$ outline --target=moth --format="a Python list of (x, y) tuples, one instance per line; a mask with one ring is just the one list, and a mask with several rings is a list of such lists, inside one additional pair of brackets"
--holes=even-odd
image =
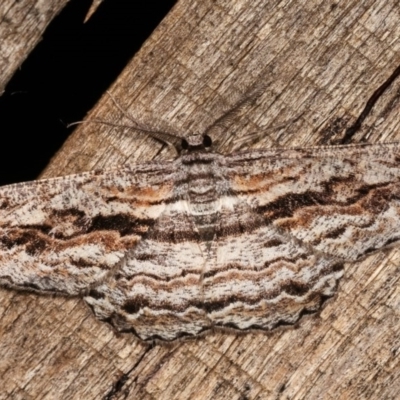
[(154, 162), (0, 187), (0, 285), (9, 288), (82, 297), (100, 320), (110, 323), (117, 331), (130, 332), (145, 341), (159, 340), (166, 341), (195, 336), (214, 328), (232, 328), (236, 330), (270, 330), (278, 326), (295, 323), (304, 313), (318, 310), (325, 299), (334, 295), (345, 263), (358, 261), (372, 252), (398, 243), (400, 236), (400, 143), (300, 148), (279, 148), (247, 151), (224, 155), (216, 151), (208, 134), (193, 134), (186, 137), (169, 137), (179, 156), (171, 161)]

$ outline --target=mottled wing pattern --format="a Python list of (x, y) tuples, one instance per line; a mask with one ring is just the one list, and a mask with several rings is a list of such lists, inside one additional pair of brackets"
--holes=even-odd
[(223, 216), (216, 230), (217, 234), (214, 249), (214, 257), (207, 267), (204, 277), (204, 302), (212, 326), (244, 330), (257, 329), (270, 330), (280, 325), (296, 323), (302, 313), (318, 310), (323, 300), (333, 295), (337, 286), (337, 280), (343, 275), (343, 262), (332, 257), (316, 252), (309, 246), (299, 241), (277, 228), (259, 214), (251, 210), (244, 197), (231, 209), (222, 210)]
[(40, 292), (52, 292), (70, 295), (82, 294), (106, 278), (114, 268), (120, 264), (129, 249), (133, 248), (154, 223), (164, 209), (171, 196), (175, 172), (173, 163), (155, 163), (131, 168), (124, 167), (117, 170), (91, 172), (58, 178), (11, 185), (0, 188), (0, 284), (13, 288), (31, 289)]
[(130, 331), (143, 340), (171, 340), (187, 336), (195, 336), (214, 327), (268, 330), (280, 325), (293, 323), (305, 312), (317, 310), (324, 299), (333, 296), (345, 262), (356, 261), (370, 252), (397, 242), (400, 238), (400, 171), (399, 144), (385, 144), (299, 149), (276, 149), (250, 152), (227, 156), (205, 151), (196, 151), (183, 155), (173, 162), (153, 163), (106, 172), (96, 172), (0, 188), (0, 284), (12, 287), (83, 296), (99, 319), (110, 322), (118, 331)]
[(220, 196), (221, 170), (217, 164), (223, 155), (196, 153), (191, 155), (185, 155), (175, 160), (175, 167), (179, 174), (174, 181), (173, 196), (156, 222), (137, 246), (129, 251), (120, 269), (108, 281), (91, 291), (85, 299), (100, 319), (110, 322), (118, 331), (130, 331), (143, 340), (161, 339), (169, 341), (183, 337), (192, 337), (212, 327), (204, 301), (203, 275), (207, 264), (213, 261), (209, 254), (209, 244), (213, 242), (217, 212), (216, 202)]
[(146, 236), (136, 247), (130, 250), (121, 268), (103, 284), (91, 291), (85, 300), (92, 308), (99, 319), (111, 323), (118, 331), (131, 332), (143, 340), (151, 340), (158, 339), (170, 341), (181, 337), (194, 336), (211, 327), (203, 307), (202, 278), (205, 260), (193, 221), (188, 212), (186, 201), (177, 201), (167, 205), (166, 209)]
[(272, 225), (282, 232), (311, 247), (314, 251), (346, 261), (355, 261), (372, 252), (400, 241), (400, 146), (398, 142), (393, 144), (372, 145), (368, 144), (320, 148), (311, 148), (248, 153), (236, 158), (231, 158), (228, 174), (232, 183), (232, 191), (250, 206), (256, 213), (264, 218), (265, 223)]
[(371, 252), (400, 241), (400, 148), (399, 144), (363, 145), (301, 149), (278, 149), (250, 152), (226, 157), (225, 175), (230, 184), (230, 200), (221, 204), (219, 224), (216, 228), (215, 262), (207, 265), (203, 283), (208, 315), (214, 326), (230, 327), (242, 329), (260, 328), (270, 329), (279, 325), (295, 322), (302, 313), (317, 309), (325, 298), (333, 295), (342, 272), (342, 263), (355, 261)]

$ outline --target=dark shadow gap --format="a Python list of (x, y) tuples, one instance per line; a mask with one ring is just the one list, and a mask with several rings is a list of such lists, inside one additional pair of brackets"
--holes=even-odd
[(91, 0), (71, 0), (63, 10), (47, 28), (42, 40), (31, 53), (6, 87), (6, 91), (0, 98), (0, 112), (2, 123), (2, 141), (0, 163), (0, 185), (35, 179), (48, 163), (50, 159), (61, 146), (74, 128), (67, 128), (67, 124), (82, 119), (116, 78), (175, 3), (175, 0), (138, 0), (134, 1), (112, 0), (105, 0), (87, 23), (82, 23), (91, 4)]

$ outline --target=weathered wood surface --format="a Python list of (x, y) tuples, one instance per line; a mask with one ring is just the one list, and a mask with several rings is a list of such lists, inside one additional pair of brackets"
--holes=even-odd
[[(167, 346), (142, 344), (129, 335), (116, 336), (107, 325), (96, 320), (84, 303), (76, 299), (45, 297), (2, 290), (0, 306), (0, 353), (1, 399), (276, 399), (396, 399), (400, 390), (400, 252), (395, 250), (379, 253), (358, 264), (348, 266), (336, 297), (318, 314), (302, 318), (296, 326), (268, 334), (254, 333), (243, 335), (217, 332), (191, 342), (181, 342)], [(314, 1), (300, 2), (244, 0), (232, 2), (227, 0), (202, 1), (181, 0), (127, 67), (111, 90), (120, 105), (139, 120), (177, 132), (202, 131), (243, 95), (247, 87), (257, 81), (265, 85), (265, 93), (231, 120), (229, 126), (214, 133), (228, 153), (240, 137), (255, 131), (265, 132), (257, 147), (329, 144), (342, 138), (345, 127), (354, 122), (375, 90), (387, 80), (400, 63), (399, 19), (400, 9), (398, 2), (390, 0), (345, 1), (341, 2)], [(80, 126), (44, 172), (45, 177), (169, 157), (168, 150), (139, 133), (91, 123)], [(400, 83), (399, 77), (380, 97), (361, 128), (351, 137), (350, 142), (368, 141), (374, 143), (400, 139), (399, 99)], [(117, 123), (129, 123), (106, 95), (89, 116)], [(265, 130), (271, 126), (277, 126), (300, 115), (300, 120), (281, 129)]]
[(93, 1), (85, 17), (84, 23), (85, 21), (85, 23), (90, 19), (100, 6), (101, 4), (104, 0), (93, 0)]
[(6, 85), (12, 76), (41, 39), (43, 32), (51, 21), (70, 0), (23, 0), (19, 1), (11, 0), (2, 0), (0, 6), (0, 94), (2, 93)]

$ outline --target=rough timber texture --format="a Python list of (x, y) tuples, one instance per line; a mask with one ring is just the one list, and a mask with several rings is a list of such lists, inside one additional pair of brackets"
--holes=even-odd
[(93, 1), (86, 15), (84, 23), (85, 22), (87, 22), (100, 6), (101, 4), (104, 0), (93, 0)]
[[(370, 399), (395, 398), (400, 391), (399, 366), (400, 338), (399, 250), (369, 256), (360, 263), (347, 265), (336, 296), (318, 315), (302, 318), (296, 327), (268, 334), (254, 333), (242, 335), (215, 332), (193, 342), (181, 342), (169, 347), (139, 343), (130, 335), (117, 336), (105, 325), (97, 321), (83, 304), (77, 301), (2, 290), (1, 312), (0, 373), (3, 388), (0, 398), (129, 399), (240, 399), (318, 399), (357, 398)], [(241, 137), (256, 132), (265, 132), (254, 147), (301, 146), (339, 142), (344, 135), (343, 129), (354, 121), (376, 89), (385, 82), (400, 63), (399, 8), (395, 1), (336, 2), (316, 1), (307, 2), (249, 1), (236, 2), (222, 1), (181, 1), (160, 25), (111, 90), (121, 106), (138, 119), (161, 129), (182, 132), (202, 131), (240, 97), (249, 85), (261, 81), (266, 93), (233, 116), (228, 125), (215, 130), (214, 135), (227, 154), (235, 147)], [(154, 159), (162, 160), (171, 157), (169, 150), (135, 132), (87, 123), (70, 139), (45, 172), (46, 177)], [(399, 140), (399, 101), (400, 83), (398, 78), (380, 98), (360, 129), (345, 142), (352, 143), (364, 141), (375, 143)], [(117, 123), (129, 124), (107, 96), (90, 115)], [(269, 129), (300, 115), (300, 119), (280, 129)]]
[(66, 4), (69, 0), (24, 0), (20, 1), (10, 0), (2, 0), (0, 7), (0, 95), (7, 83), (14, 73), (21, 65), (32, 49), (38, 44), (45, 29), (54, 17)]

